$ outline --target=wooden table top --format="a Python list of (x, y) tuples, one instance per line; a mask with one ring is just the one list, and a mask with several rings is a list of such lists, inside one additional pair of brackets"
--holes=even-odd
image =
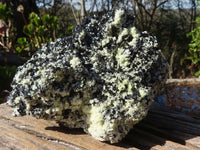
[(37, 119), (31, 116), (15, 117), (11, 116), (12, 112), (11, 108), (4, 104), (0, 104), (0, 150), (42, 150), (55, 150), (64, 149), (79, 150), (81, 149), (96, 150), (100, 149), (105, 150), (116, 150), (127, 149), (136, 150), (140, 149), (163, 150), (190, 150), (194, 149), (196, 150), (200, 149), (200, 117), (195, 117), (187, 116), (183, 114), (176, 112), (171, 111), (167, 109), (158, 108), (154, 108), (149, 111), (148, 116), (144, 120), (137, 124), (123, 140), (117, 144), (110, 144), (105, 142), (101, 142), (94, 139), (89, 135), (84, 133), (82, 129), (68, 129), (59, 127), (55, 121), (49, 121), (41, 119)]

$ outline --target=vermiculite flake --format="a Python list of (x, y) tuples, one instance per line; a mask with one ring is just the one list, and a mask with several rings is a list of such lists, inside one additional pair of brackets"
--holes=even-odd
[(7, 104), (13, 108), (13, 113), (15, 116), (22, 115), (31, 115), (40, 118), (55, 120), (61, 125), (70, 128), (82, 128), (96, 139), (102, 141), (108, 141), (115, 143), (122, 139), (130, 130), (133, 126), (145, 117), (152, 102), (155, 97), (162, 88), (168, 76), (168, 65), (166, 61), (159, 50), (156, 38), (145, 32), (139, 32), (133, 25), (134, 16), (125, 13), (122, 9), (110, 12), (99, 19), (96, 17), (86, 17), (81, 25), (75, 27), (73, 35), (46, 44), (38, 51), (24, 65), (19, 67), (12, 83), (12, 90), (9, 95)]

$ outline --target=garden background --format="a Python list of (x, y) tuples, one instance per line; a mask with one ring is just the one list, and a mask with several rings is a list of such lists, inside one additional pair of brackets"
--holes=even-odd
[(4, 101), (10, 90), (10, 84), (18, 66), (21, 65), (29, 59), (34, 52), (41, 48), (44, 43), (60, 38), (71, 35), (75, 26), (81, 23), (82, 19), (87, 15), (91, 16), (95, 15), (100, 17), (104, 14), (111, 10), (119, 8), (124, 8), (127, 12), (132, 13), (135, 17), (133, 24), (141, 31), (145, 30), (156, 36), (159, 42), (159, 46), (169, 63), (170, 69), (169, 78), (195, 78), (200, 76), (200, 21), (199, 4), (198, 0), (0, 0), (0, 104)]

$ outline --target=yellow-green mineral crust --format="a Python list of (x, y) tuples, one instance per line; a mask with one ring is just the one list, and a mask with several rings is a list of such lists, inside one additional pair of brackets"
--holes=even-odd
[(115, 143), (122, 139), (129, 131), (132, 127), (146, 116), (149, 107), (154, 98), (162, 88), (168, 73), (168, 66), (159, 49), (156, 38), (145, 32), (140, 32), (132, 25), (134, 17), (126, 13), (122, 10), (117, 10), (108, 13), (100, 19), (96, 17), (86, 17), (81, 25), (75, 27), (73, 35), (62, 39), (58, 39), (54, 42), (50, 42), (46, 44), (38, 51), (24, 65), (19, 67), (12, 83), (12, 90), (9, 95), (7, 104), (13, 108), (13, 113), (15, 116), (22, 115), (32, 115), (38, 118), (50, 119), (55, 120), (61, 125), (70, 128), (82, 128), (96, 139), (102, 141), (108, 141)]

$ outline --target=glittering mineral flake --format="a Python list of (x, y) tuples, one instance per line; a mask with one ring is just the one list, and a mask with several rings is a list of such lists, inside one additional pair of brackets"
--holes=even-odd
[(100, 20), (96, 17), (86, 17), (81, 25), (75, 27), (74, 32), (72, 36), (57, 40), (46, 44), (38, 51), (24, 65), (19, 67), (12, 83), (12, 90), (9, 95), (7, 104), (13, 108), (13, 113), (15, 116), (22, 115), (31, 115), (40, 118), (55, 120), (61, 125), (70, 128), (82, 128), (96, 139), (102, 141), (108, 141), (115, 143), (122, 139), (129, 132), (132, 127), (146, 116), (149, 107), (154, 98), (162, 88), (168, 73), (168, 66), (159, 49), (156, 38), (145, 32), (140, 32), (132, 25), (134, 17), (126, 13), (122, 10), (118, 10), (107, 13)]

